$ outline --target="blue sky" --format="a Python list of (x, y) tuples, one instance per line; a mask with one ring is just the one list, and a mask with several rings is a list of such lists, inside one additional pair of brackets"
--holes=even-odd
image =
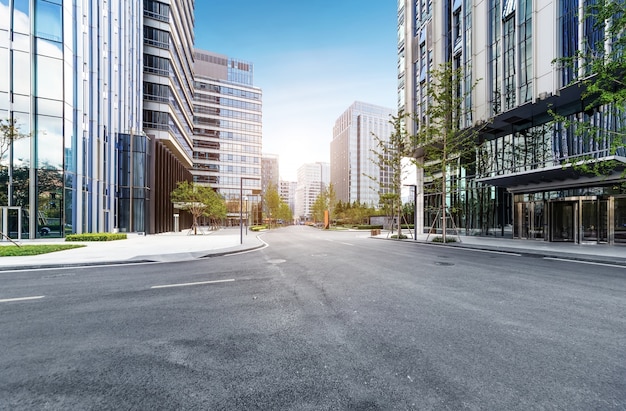
[(306, 162), (329, 161), (333, 127), (336, 119), (356, 100), (392, 108), (396, 108), (397, 66), (397, 0), (375, 0), (366, 2), (354, 0), (317, 0), (313, 1), (243, 0), (214, 1), (196, 0), (195, 5), (195, 39), (196, 47), (254, 63), (254, 84), (263, 90), (263, 153), (279, 154), (280, 174), (283, 179), (295, 181), (297, 168)]

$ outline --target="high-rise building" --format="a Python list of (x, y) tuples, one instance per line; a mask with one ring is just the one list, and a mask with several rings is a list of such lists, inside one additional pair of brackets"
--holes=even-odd
[(288, 181), (280, 180), (279, 185), (279, 195), (282, 201), (286, 203), (291, 211), (292, 215), (295, 215), (295, 203), (297, 186), (297, 182)]
[(335, 191), (337, 200), (346, 203), (357, 202), (375, 207), (379, 206), (379, 195), (389, 188), (389, 168), (380, 166), (373, 152), (383, 152), (380, 143), (388, 142), (390, 136), (393, 132), (393, 126), (390, 122), (391, 116), (396, 114), (393, 109), (356, 101), (336, 120), (333, 130), (333, 139), (330, 144), (331, 165), (331, 174), (330, 179)]
[(193, 181), (211, 186), (229, 201), (239, 201), (242, 187), (244, 196), (255, 196), (258, 203), (261, 186), (262, 106), (262, 94), (261, 89), (253, 85), (253, 64), (207, 51), (195, 50), (195, 90), (194, 117), (195, 121), (193, 162)]
[[(624, 113), (609, 105), (597, 105), (590, 109), (581, 97), (580, 79), (593, 74), (585, 71), (583, 61), (577, 59), (577, 50), (595, 50), (598, 55), (605, 55), (611, 48), (611, 37), (605, 35), (611, 19), (599, 22), (585, 11), (591, 0), (572, 1), (558, 0), (490, 0), (478, 2), (465, 2), (458, 0), (399, 0), (398, 5), (398, 55), (399, 67), (398, 97), (399, 109), (412, 113), (418, 121), (406, 124), (410, 132), (427, 121), (426, 112), (429, 102), (427, 94), (432, 72), (445, 62), (462, 71), (461, 85), (456, 96), (465, 96), (463, 107), (468, 114), (457, 120), (461, 128), (474, 128), (478, 132), (476, 159), (456, 159), (450, 166), (449, 179), (454, 182), (452, 190), (446, 194), (447, 206), (454, 209), (455, 224), (466, 234), (567, 242), (626, 244), (626, 190), (624, 185), (625, 141), (619, 141), (626, 119)], [(441, 198), (441, 193), (424, 194), (424, 185), (430, 184), (418, 173), (419, 198), (418, 207), (423, 216), (422, 225), (435, 221)], [(594, 164), (611, 164), (613, 168), (601, 176), (586, 172), (572, 165), (575, 161), (591, 158)], [(594, 125), (595, 136), (578, 132), (575, 123), (588, 122)], [(573, 58), (574, 66), (554, 64), (560, 58)], [(555, 122), (550, 110), (572, 121)]]
[(261, 171), (262, 176), (261, 180), (262, 188), (262, 193), (265, 194), (267, 190), (267, 188), (271, 185), (275, 190), (279, 191), (279, 159), (278, 155), (274, 154), (269, 154), (265, 153), (262, 155), (261, 164), (262, 162)]
[(318, 162), (314, 163), (306, 163), (299, 167), (297, 171), (297, 181), (295, 205), (295, 217), (303, 221), (310, 221), (312, 214), (312, 205), (323, 191), (326, 190), (330, 182), (330, 164), (325, 162)]
[[(143, 130), (148, 138), (145, 145), (148, 151), (146, 172), (148, 177), (136, 187), (137, 181), (131, 181), (126, 189), (120, 191), (129, 193), (129, 200), (120, 195), (120, 202), (128, 201), (134, 204), (127, 223), (129, 231), (163, 232), (173, 229), (173, 214), (177, 212), (170, 200), (170, 194), (178, 181), (191, 181), (191, 174), (188, 170), (192, 167), (193, 147), (193, 107), (194, 85), (193, 79), (194, 9), (194, 0), (167, 1), (143, 0)], [(142, 230), (134, 221), (146, 220), (146, 227)], [(145, 210), (145, 215), (138, 214), (136, 210)], [(133, 151), (133, 156), (141, 156)]]
[(111, 231), (116, 227), (118, 163), (116, 145), (119, 135), (142, 133), (141, 92), (142, 5), (138, 2), (113, 2), (101, 1), (72, 3), (68, 1), (41, 2), (0, 0), (0, 113), (0, 120), (13, 122), (27, 138), (3, 140), (1, 183), (0, 204), (8, 223), (1, 231), (12, 237), (64, 236), (67, 232), (92, 232)]

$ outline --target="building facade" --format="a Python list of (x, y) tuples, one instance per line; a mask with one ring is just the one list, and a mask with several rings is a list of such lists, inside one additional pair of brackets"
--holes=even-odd
[[(556, 0), (540, 2), (528, 0), (489, 0), (476, 3), (464, 0), (399, 0), (398, 5), (398, 108), (413, 114), (418, 121), (407, 124), (409, 130), (414, 132), (419, 122), (428, 121), (425, 114), (428, 103), (426, 91), (433, 72), (445, 61), (462, 70), (459, 95), (467, 95), (463, 103), (469, 114), (457, 119), (462, 128), (474, 128), (477, 133), (476, 157), (470, 161), (459, 159), (449, 167), (453, 190), (445, 194), (448, 207), (452, 208), (455, 225), (465, 234), (583, 243), (626, 244), (626, 193), (623, 174), (626, 152), (624, 148), (624, 113), (609, 105), (599, 105), (590, 108), (583, 99), (577, 79), (590, 75), (575, 58), (576, 50), (593, 50), (602, 53), (611, 48), (611, 40), (605, 40), (604, 28), (586, 13), (581, 13), (591, 1)], [(424, 194), (430, 182), (418, 173), (419, 198), (418, 207), (423, 218), (421, 229), (435, 222), (442, 194)], [(583, 159), (592, 163), (611, 165), (601, 176), (576, 167), (576, 162)], [(594, 136), (578, 132), (576, 122), (594, 124)], [(574, 66), (553, 64), (554, 59), (574, 57)], [(550, 110), (561, 116), (563, 121), (555, 122)]]
[(289, 206), (292, 215), (295, 215), (296, 192), (297, 190), (297, 182), (281, 180), (279, 182), (279, 195), (282, 201)]
[(380, 145), (388, 142), (390, 136), (393, 131), (393, 126), (390, 122), (395, 113), (393, 109), (356, 101), (336, 120), (333, 130), (333, 139), (330, 144), (331, 164), (331, 174), (330, 179), (335, 191), (337, 200), (347, 204), (356, 202), (374, 207), (379, 207), (379, 195), (388, 190), (390, 176), (388, 167), (381, 167), (377, 161), (374, 152), (382, 152)]
[(193, 0), (176, 2), (147, 0), (126, 2), (19, 1), (1, 0), (0, 6), (0, 118), (17, 126), (24, 138), (3, 140), (1, 180), (5, 188), (0, 195), (3, 230), (13, 237), (63, 236), (69, 233), (125, 231), (157, 232), (172, 230), (174, 210), (168, 196), (178, 180), (190, 180), (192, 115), (191, 104), (192, 90)]
[[(119, 230), (155, 232), (171, 231), (174, 227), (173, 215), (178, 213), (169, 198), (178, 181), (191, 181), (191, 174), (188, 170), (192, 167), (193, 145), (193, 88), (194, 0), (171, 1), (144, 0), (143, 11), (143, 131), (146, 136), (146, 177), (144, 181), (135, 181), (132, 187), (119, 191), (129, 193), (127, 200), (121, 196), (120, 202), (126, 201), (134, 206), (130, 215), (131, 219)], [(136, 210), (144, 209), (145, 215), (140, 215)], [(133, 152), (134, 157), (142, 157), (139, 153)], [(139, 225), (141, 221), (145, 222), (143, 228)], [(135, 170), (138, 176), (141, 171)]]
[(117, 223), (117, 162), (116, 141), (119, 135), (142, 132), (141, 91), (142, 7), (139, 2), (121, 3), (101, 1), (74, 4), (69, 1), (17, 1), (1, 0), (0, 8), (0, 120), (13, 122), (26, 137), (9, 141), (3, 138), (4, 151), (1, 161), (3, 231), (12, 237), (31, 238), (42, 236), (63, 236), (67, 233), (112, 231)]
[(265, 194), (267, 189), (270, 185), (275, 188), (273, 189), (279, 190), (279, 159), (278, 155), (273, 154), (263, 153), (261, 161), (261, 175), (262, 193)]
[(297, 173), (297, 180), (295, 204), (295, 218), (301, 221), (310, 221), (312, 214), (312, 207), (317, 198), (328, 186), (330, 182), (330, 164), (325, 162), (318, 162), (314, 163), (307, 163), (298, 168)]
[(262, 90), (253, 85), (253, 64), (207, 51), (195, 50), (195, 84), (193, 154), (193, 181), (211, 186), (226, 199), (229, 213), (238, 218), (239, 209), (243, 195), (253, 215), (257, 216), (254, 221), (260, 221), (261, 182), (262, 136)]

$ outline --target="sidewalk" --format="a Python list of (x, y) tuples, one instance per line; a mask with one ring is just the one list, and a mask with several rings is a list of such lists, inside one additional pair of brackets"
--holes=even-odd
[[(141, 235), (134, 233), (129, 233), (126, 240), (121, 240), (102, 242), (65, 242), (64, 238), (23, 240), (17, 243), (21, 245), (32, 244), (81, 244), (85, 247), (32, 256), (16, 257), (0, 257), (0, 270), (17, 269), (21, 270), (64, 266), (116, 264), (138, 262), (168, 262), (181, 261), (203, 257), (223, 255), (250, 250), (262, 247), (266, 244), (258, 237), (259, 233), (243, 230), (243, 243), (240, 245), (240, 234), (239, 227), (234, 227), (213, 231), (203, 230), (203, 234), (193, 235), (188, 235), (189, 229), (176, 233), (172, 232), (152, 235)], [(3, 241), (0, 246), (15, 246), (9, 242)]]
[[(408, 230), (403, 230), (403, 234), (410, 238), (401, 241), (418, 243), (423, 245), (444, 246), (520, 254), (541, 257), (565, 259), (598, 263), (614, 264), (626, 266), (626, 245), (586, 244), (551, 242), (540, 240), (529, 240), (511, 239), (498, 237), (460, 236), (460, 243), (455, 235), (448, 235), (458, 242), (445, 244), (431, 242), (436, 235), (431, 234), (427, 241), (428, 234), (418, 234), (416, 239), (412, 239), (412, 233)], [(391, 233), (383, 232), (375, 238), (382, 239), (391, 239)]]
[[(70, 244), (82, 244), (86, 247), (33, 256), (17, 257), (0, 257), (0, 270), (23, 270), (41, 268), (131, 263), (136, 262), (173, 262), (205, 257), (225, 255), (264, 247), (265, 243), (257, 236), (261, 233), (243, 230), (243, 243), (240, 245), (240, 232), (238, 226), (214, 231), (205, 230), (204, 234), (188, 235), (188, 231), (148, 235), (129, 234), (126, 240), (103, 242), (78, 242)], [(433, 234), (427, 242), (427, 234), (418, 235), (416, 240), (412, 240), (411, 233), (407, 230), (402, 232), (410, 238), (402, 242), (416, 243), (422, 246), (434, 246), (453, 247), (510, 253), (600, 263), (622, 265), (626, 268), (626, 246), (621, 245), (554, 243), (536, 240), (520, 240), (494, 237), (460, 236), (461, 242), (444, 244), (432, 242)], [(63, 238), (23, 240), (19, 244), (37, 244), (66, 243)], [(374, 239), (393, 241), (389, 232), (384, 231)], [(14, 246), (10, 242), (2, 241), (0, 246)]]

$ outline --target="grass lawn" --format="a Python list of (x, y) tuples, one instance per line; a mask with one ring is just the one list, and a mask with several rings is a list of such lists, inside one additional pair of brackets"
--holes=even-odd
[(83, 247), (86, 245), (70, 244), (43, 244), (41, 245), (24, 245), (20, 246), (10, 245), (0, 246), (0, 257), (9, 256), (28, 256), (48, 253), (70, 249)]

